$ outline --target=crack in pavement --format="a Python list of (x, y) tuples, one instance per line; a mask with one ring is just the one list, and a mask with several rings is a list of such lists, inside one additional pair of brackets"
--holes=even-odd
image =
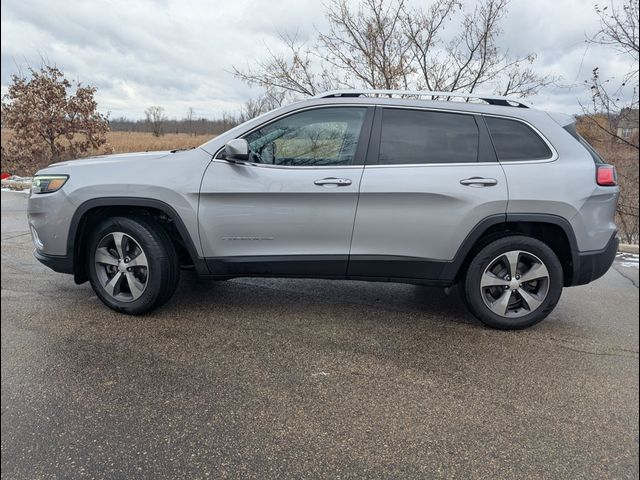
[(30, 232), (27, 232), (23, 233), (11, 236), (2, 237), (2, 241), (9, 240), (24, 236), (29, 235), (30, 235)]
[(624, 278), (630, 281), (634, 287), (639, 288), (639, 284), (638, 283), (635, 279), (631, 277), (626, 275), (622, 270), (618, 269), (615, 263), (613, 265), (613, 270), (614, 270)]

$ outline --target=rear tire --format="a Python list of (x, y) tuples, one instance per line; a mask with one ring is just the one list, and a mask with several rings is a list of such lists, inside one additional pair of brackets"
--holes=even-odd
[(87, 267), (90, 282), (98, 298), (110, 308), (121, 313), (136, 315), (148, 312), (167, 302), (173, 294), (178, 284), (180, 271), (178, 258), (174, 245), (166, 231), (158, 225), (144, 218), (138, 217), (112, 217), (97, 225), (88, 239), (88, 250)]
[(555, 253), (544, 243), (534, 238), (523, 236), (510, 236), (490, 243), (477, 253), (469, 265), (464, 283), (464, 295), (469, 310), (484, 324), (496, 329), (511, 330), (527, 328), (541, 321), (549, 315), (559, 301), (563, 287), (563, 270), (560, 262)]

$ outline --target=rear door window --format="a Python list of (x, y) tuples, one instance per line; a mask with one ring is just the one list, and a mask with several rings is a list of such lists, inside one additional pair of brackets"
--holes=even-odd
[(491, 117), (487, 116), (485, 118), (496, 152), (499, 161), (513, 161), (540, 160), (552, 158), (552, 153), (550, 149), (543, 139), (532, 129), (524, 123), (517, 121), (503, 118)]
[(379, 164), (422, 164), (445, 163), (462, 163), (477, 162), (479, 147), (479, 133), (477, 123), (472, 115), (404, 109), (383, 108), (381, 139), (379, 157)]

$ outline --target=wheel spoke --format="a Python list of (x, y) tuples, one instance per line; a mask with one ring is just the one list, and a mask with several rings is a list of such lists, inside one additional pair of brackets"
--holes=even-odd
[(549, 273), (547, 269), (543, 264), (539, 263), (535, 263), (529, 270), (521, 275), (520, 282), (523, 283), (529, 282), (538, 279), (545, 278), (549, 278)]
[(128, 233), (114, 231), (108, 233), (103, 237), (95, 248), (92, 261), (94, 262), (96, 275), (105, 292), (119, 302), (132, 302), (141, 297), (146, 289), (149, 277), (149, 259), (137, 241)]
[(523, 289), (518, 289), (518, 293), (526, 304), (529, 310), (530, 311), (534, 311), (542, 304), (542, 300), (539, 299), (535, 296)]
[(144, 252), (140, 251), (138, 255), (128, 262), (127, 266), (130, 267), (137, 267), (139, 266), (144, 267), (148, 267), (148, 261)]
[(126, 272), (126, 277), (128, 285), (134, 300), (140, 297), (144, 290), (144, 284), (143, 284), (137, 280), (132, 272)]
[(101, 247), (96, 250), (95, 259), (96, 263), (104, 264), (116, 266), (118, 265), (118, 259), (113, 256), (106, 247)]
[(509, 285), (509, 282), (500, 277), (499, 277), (488, 271), (484, 273), (484, 274), (481, 280), (481, 288), (493, 287), (498, 286), (504, 286)]
[(118, 271), (106, 284), (104, 287), (108, 294), (115, 297), (116, 293), (116, 287), (119, 293), (120, 288), (120, 284), (123, 278), (123, 273)]
[(509, 271), (509, 275), (513, 278), (517, 275), (517, 270), (518, 262), (520, 254), (520, 251), (511, 251), (504, 254), (508, 264)]
[(499, 315), (504, 316), (506, 315), (508, 307), (512, 294), (513, 290), (505, 290), (499, 298), (492, 303), (491, 302), (490, 308), (493, 312)]
[(112, 235), (119, 258), (122, 259), (124, 258), (124, 248), (125, 238), (126, 238), (124, 234), (120, 232), (113, 232)]

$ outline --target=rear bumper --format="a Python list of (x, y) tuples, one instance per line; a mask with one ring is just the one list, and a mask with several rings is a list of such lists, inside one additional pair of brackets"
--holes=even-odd
[(619, 240), (616, 236), (615, 232), (603, 250), (579, 253), (574, 259), (573, 278), (570, 286), (584, 285), (591, 282), (599, 278), (605, 274), (611, 266), (616, 256)]
[(36, 259), (43, 264), (56, 272), (61, 273), (74, 274), (73, 263), (73, 259), (66, 256), (62, 256), (48, 255), (38, 251), (39, 250), (34, 250), (33, 254)]

